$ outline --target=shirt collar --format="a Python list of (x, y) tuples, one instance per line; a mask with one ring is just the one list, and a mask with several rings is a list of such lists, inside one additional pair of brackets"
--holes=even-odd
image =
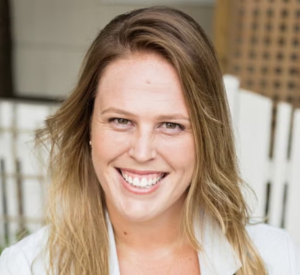
[[(203, 249), (198, 252), (198, 257), (200, 265), (201, 275), (232, 275), (236, 273), (242, 266), (239, 258), (222, 231), (219, 225), (210, 218), (206, 218), (206, 220), (201, 222), (202, 226), (202, 229), (198, 226), (195, 225), (195, 231), (196, 237), (199, 243)], [(118, 260), (115, 241), (112, 225), (108, 216), (107, 220), (109, 240), (109, 246), (110, 254), (109, 261), (110, 275), (120, 275)]]
[(239, 258), (231, 245), (222, 231), (220, 226), (211, 217), (207, 216), (201, 220), (201, 226), (196, 226), (195, 222), (195, 234), (197, 239), (199, 243), (202, 247), (202, 250), (198, 252), (198, 257), (200, 265), (202, 275), (232, 275), (236, 273), (242, 266)]
[(110, 275), (120, 275), (118, 259), (114, 234), (112, 226), (108, 213), (107, 214), (107, 225), (108, 229), (109, 245), (109, 254), (110, 252), (109, 259), (109, 267)]

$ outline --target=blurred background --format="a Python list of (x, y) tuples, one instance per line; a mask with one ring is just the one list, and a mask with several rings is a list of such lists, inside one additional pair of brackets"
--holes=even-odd
[(175, 7), (192, 16), (203, 28), (214, 43), (224, 76), (224, 81), (233, 120), (237, 151), (243, 178), (256, 191), (257, 201), (245, 191), (245, 195), (253, 212), (253, 219), (266, 217), (266, 222), (274, 226), (283, 228), (289, 232), (300, 246), (300, 141), (300, 0), (159, 0), (0, 0), (0, 254), (2, 248), (15, 242), (25, 234), (32, 233), (44, 224), (44, 205), (47, 182), (44, 177), (45, 173), (41, 160), (45, 159), (44, 152), (34, 150), (34, 131), (41, 126), (45, 118), (56, 110), (61, 102), (72, 90), (76, 83), (83, 56), (98, 32), (115, 16), (130, 10), (159, 4)]

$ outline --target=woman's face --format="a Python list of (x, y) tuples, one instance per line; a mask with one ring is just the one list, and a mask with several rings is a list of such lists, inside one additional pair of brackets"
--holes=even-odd
[(105, 193), (107, 206), (111, 215), (120, 215), (128, 220), (137, 221), (146, 221), (157, 217), (161, 215), (174, 213), (181, 209), (186, 195), (186, 191), (191, 181), (195, 163), (195, 149), (191, 125), (180, 82), (174, 68), (164, 59), (156, 54), (148, 53), (140, 53), (112, 62), (105, 70), (98, 85), (93, 114), (91, 130), (92, 160), (98, 178)]

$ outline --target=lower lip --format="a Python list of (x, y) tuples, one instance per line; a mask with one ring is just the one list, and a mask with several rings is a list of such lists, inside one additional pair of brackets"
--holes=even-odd
[(161, 183), (164, 179), (164, 178), (159, 181), (158, 183), (151, 187), (147, 188), (139, 188), (132, 185), (125, 181), (125, 180), (116, 169), (117, 174), (118, 173), (120, 180), (122, 184), (125, 188), (127, 190), (132, 193), (139, 195), (146, 195), (154, 192), (160, 187)]

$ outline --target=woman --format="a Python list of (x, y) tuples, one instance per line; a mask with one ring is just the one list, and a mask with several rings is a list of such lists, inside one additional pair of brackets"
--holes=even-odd
[(0, 266), (1, 274), (102, 274), (198, 274), (259, 275), (299, 274), (299, 257), (285, 232), (262, 225), (248, 226), (249, 216), (245, 202), (241, 193), (242, 181), (239, 177), (226, 98), (222, 82), (222, 78), (212, 45), (200, 27), (192, 18), (177, 10), (161, 7), (155, 7), (134, 11), (118, 16), (103, 29), (93, 43), (86, 56), (79, 81), (74, 91), (53, 117), (47, 119), (45, 129), (38, 134), (38, 141), (47, 144), (50, 140), (50, 174), (52, 179), (49, 193), (48, 226), (3, 253)]

